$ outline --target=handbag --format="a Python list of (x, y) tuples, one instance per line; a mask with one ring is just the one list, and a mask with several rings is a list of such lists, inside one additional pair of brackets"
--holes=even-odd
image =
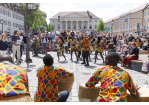
[(142, 67), (142, 71), (147, 72), (148, 72), (147, 67), (147, 61), (144, 61)]

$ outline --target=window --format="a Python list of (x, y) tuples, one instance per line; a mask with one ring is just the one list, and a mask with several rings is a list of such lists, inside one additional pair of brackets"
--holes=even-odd
[(137, 22), (136, 24), (136, 30), (137, 28)]
[(0, 8), (0, 14), (2, 14), (2, 8)]
[(146, 16), (146, 12), (144, 12), (144, 16)]
[(55, 22), (54, 19), (53, 22)]
[(60, 22), (60, 20), (57, 21)]
[(3, 15), (7, 14), (6, 13), (6, 12), (3, 8)]
[(55, 25), (53, 25), (53, 26), (55, 30)]
[(148, 30), (148, 25), (147, 28)]
[(74, 29), (76, 29), (76, 25), (74, 25)]
[(141, 14), (139, 14), (139, 18), (141, 18)]
[(130, 16), (130, 20), (131, 22), (131, 18)]
[(7, 25), (7, 20), (4, 20), (4, 25)]
[(89, 21), (92, 22), (92, 20)]
[(13, 27), (15, 27), (15, 23), (13, 23)]
[(130, 25), (130, 31), (131, 29), (131, 23)]
[(15, 17), (13, 12), (13, 19)]
[(137, 20), (137, 16), (136, 14), (136, 18)]
[(60, 29), (60, 25), (58, 25), (58, 29)]
[(133, 19), (134, 21), (134, 17), (133, 15)]
[(8, 21), (8, 26), (11, 26), (11, 21)]
[(148, 10), (148, 14), (149, 16), (149, 12)]
[(132, 29), (134, 29), (134, 25), (133, 23)]
[(8, 16), (11, 17), (11, 12), (8, 12)]
[(92, 29), (92, 26), (90, 26), (90, 29)]
[(81, 29), (81, 25), (79, 25), (79, 29)]
[(97, 26), (98, 25), (95, 25), (95, 30)]
[(63, 29), (65, 29), (65, 25), (63, 25)]
[(68, 29), (70, 29), (70, 25), (68, 25)]
[(97, 22), (97, 20), (94, 21)]

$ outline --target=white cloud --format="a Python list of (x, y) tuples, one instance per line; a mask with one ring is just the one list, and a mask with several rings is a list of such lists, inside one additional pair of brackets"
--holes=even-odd
[(88, 10), (94, 14), (98, 17), (103, 19), (105, 21), (109, 19), (117, 16), (123, 13), (128, 11), (129, 10), (137, 7), (145, 3), (97, 3), (99, 4), (95, 3), (79, 3), (81, 4), (77, 3), (78, 4), (74, 3), (73, 4), (71, 3), (62, 3), (64, 4), (58, 3), (41, 3), (40, 5), (40, 9), (45, 12), (47, 13), (47, 19), (46, 19), (48, 23), (50, 22), (49, 19), (50, 18), (57, 14), (57, 13), (65, 11), (86, 11)]

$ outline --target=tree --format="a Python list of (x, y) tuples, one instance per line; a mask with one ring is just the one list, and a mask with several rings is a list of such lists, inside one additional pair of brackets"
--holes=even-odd
[(52, 23), (51, 30), (52, 31), (54, 31), (54, 27)]
[(104, 30), (104, 23), (102, 17), (99, 21), (99, 22), (96, 28), (96, 31), (99, 32), (99, 30), (105, 31)]
[(47, 31), (50, 32), (51, 31), (51, 27), (50, 22), (47, 28)]
[[(28, 15), (28, 28), (32, 27), (34, 23), (35, 18), (36, 16), (36, 18), (39, 22), (38, 21), (39, 25), (44, 26), (48, 25), (47, 24), (46, 20), (47, 16), (47, 14), (46, 13), (42, 11), (38, 8), (37, 10)], [(17, 3), (17, 4), (20, 8), (24, 10), (25, 8), (26, 10), (26, 3)], [(26, 26), (26, 11), (22, 11), (22, 12), (24, 15), (24, 26)], [(26, 27), (24, 27), (25, 29), (26, 31)]]

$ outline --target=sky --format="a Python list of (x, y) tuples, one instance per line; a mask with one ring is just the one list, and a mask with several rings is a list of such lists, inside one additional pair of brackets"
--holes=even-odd
[(94, 3), (41, 3), (40, 5), (40, 9), (45, 12), (47, 13), (47, 17), (46, 19), (47, 23), (50, 23), (50, 20), (49, 19), (55, 15), (60, 12), (73, 11), (87, 11), (87, 10), (91, 12), (95, 15), (100, 18), (103, 18), (103, 21), (107, 21), (107, 20), (123, 13), (130, 10), (131, 9), (133, 9), (146, 3), (96, 3), (92, 2)]

